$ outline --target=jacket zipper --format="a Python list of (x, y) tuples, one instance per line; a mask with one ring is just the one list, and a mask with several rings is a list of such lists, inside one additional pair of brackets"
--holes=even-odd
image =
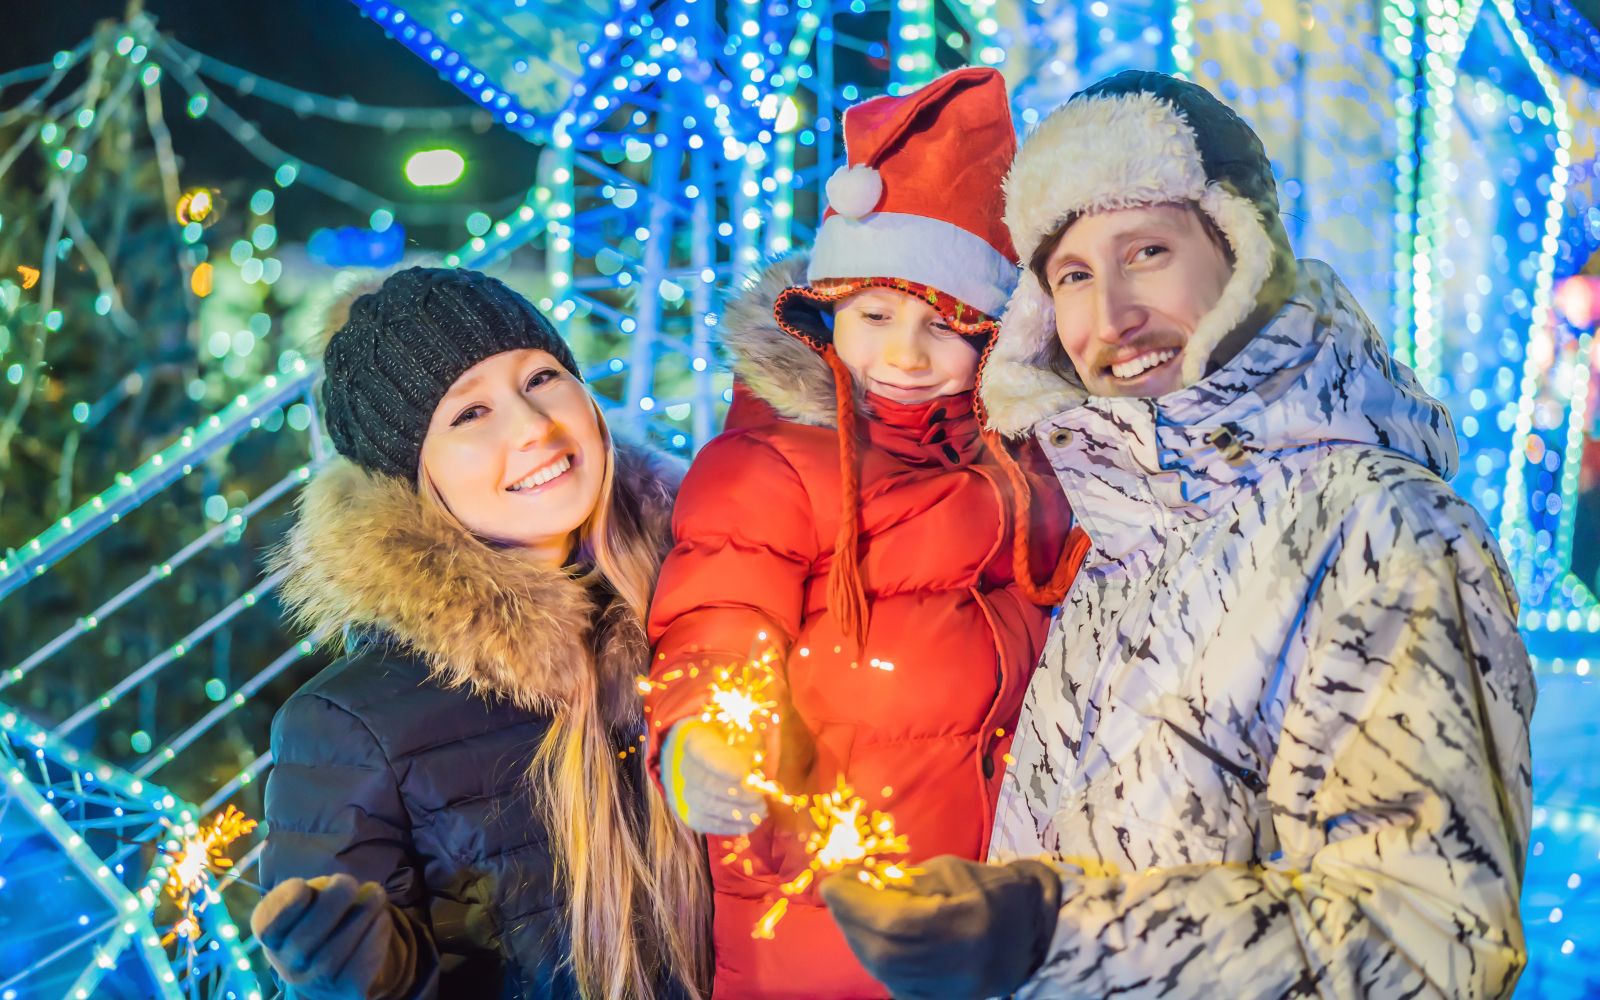
[(1256, 771), (1228, 759), (1218, 751), (1182, 728), (1174, 724), (1170, 720), (1162, 719), (1172, 731), (1188, 744), (1224, 771), (1238, 780), (1252, 793), (1259, 794), (1266, 792), (1266, 784)]

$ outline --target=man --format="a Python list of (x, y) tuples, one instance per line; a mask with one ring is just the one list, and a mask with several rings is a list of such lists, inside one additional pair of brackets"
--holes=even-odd
[(1518, 910), (1531, 800), (1527, 725), (1535, 694), (1508, 573), (1480, 516), (1446, 485), (1458, 458), (1449, 416), (1391, 356), (1349, 293), (1324, 263), (1292, 259), (1264, 149), (1247, 125), (1200, 87), (1159, 74), (1128, 72), (1095, 84), (1052, 113), (1028, 138), (1007, 181), (1007, 224), (1028, 270), (1012, 299), (979, 388), (991, 427), (1010, 436), (1032, 431), (1046, 449), (1091, 546), (1029, 690), (1000, 800), (990, 866), (937, 858), (907, 887), (876, 891), (845, 875), (827, 881), (823, 896), (864, 965), (899, 996), (1507, 997), (1526, 961)]

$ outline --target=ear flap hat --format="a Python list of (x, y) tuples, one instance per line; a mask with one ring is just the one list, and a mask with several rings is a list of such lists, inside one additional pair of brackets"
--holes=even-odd
[[(1028, 135), (1005, 182), (1005, 221), (1021, 260), (1029, 261), (1047, 238), (1083, 214), (1167, 203), (1193, 203), (1227, 239), (1235, 269), (1218, 302), (1201, 320), (1185, 348), (1183, 374), (1186, 385), (1201, 381), (1211, 368), (1213, 351), (1231, 334), (1253, 320), (1269, 318), (1285, 300), (1295, 281), (1295, 261), (1280, 216), (1270, 161), (1258, 136), (1239, 116), (1200, 85), (1156, 72), (1125, 71), (1090, 85), (1045, 117)], [(1007, 307), (979, 392), (993, 429), (1014, 436), (1082, 399), (1082, 385), (1050, 370), (1049, 359), (1056, 334), (1052, 296), (1033, 273), (1025, 269)]]

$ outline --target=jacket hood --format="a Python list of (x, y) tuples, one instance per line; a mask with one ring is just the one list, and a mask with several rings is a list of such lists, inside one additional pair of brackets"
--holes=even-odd
[[(420, 655), (441, 683), (507, 699), (526, 708), (547, 711), (569, 703), (577, 690), (578, 672), (593, 662), (604, 716), (613, 724), (639, 720), (639, 700), (634, 681), (647, 664), (649, 647), (641, 623), (609, 589), (591, 587), (560, 570), (533, 564), (512, 550), (492, 547), (463, 529), (398, 478), (369, 473), (340, 457), (325, 467), (303, 491), (294, 528), (272, 557), (274, 567), (290, 571), (281, 595), (296, 624), (312, 631), (337, 631), (346, 625), (375, 627)], [(671, 458), (617, 441), (616, 494), (622, 516), (635, 518), (661, 558), (671, 546), (670, 514), (681, 472)]]
[(1279, 454), (1330, 443), (1366, 444), (1398, 452), (1448, 480), (1456, 471), (1459, 451), (1448, 410), (1421, 387), (1411, 370), (1395, 359), (1354, 298), (1325, 263), (1309, 260), (1300, 262), (1296, 289), (1285, 306), (1229, 363), (1195, 385), (1155, 399), (1086, 397), (1080, 389), (1062, 412), (1043, 421), (1035, 430), (1050, 443), (1053, 462), (1076, 512), (1098, 544), (1120, 531), (1148, 532), (1149, 513), (1135, 509), (1150, 501), (1186, 516), (1202, 517), (1233, 497), (1228, 487), (1260, 480)]
[[(807, 285), (808, 254), (794, 253), (772, 262), (750, 279), (742, 293), (727, 304), (720, 333), (736, 378), (786, 420), (811, 426), (832, 427), (837, 425), (835, 385), (830, 367), (814, 348), (782, 329), (773, 312), (779, 295), (788, 288)], [(855, 387), (857, 411), (865, 404), (862, 392)]]

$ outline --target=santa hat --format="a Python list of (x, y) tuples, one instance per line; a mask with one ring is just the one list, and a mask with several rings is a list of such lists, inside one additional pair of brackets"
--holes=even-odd
[[(1238, 115), (1198, 84), (1156, 72), (1125, 71), (1093, 84), (1050, 113), (1028, 135), (1005, 182), (1005, 220), (1022, 260), (1030, 260), (1044, 240), (1066, 223), (1086, 213), (1176, 202), (1194, 203), (1222, 233), (1234, 256), (1234, 270), (1217, 303), (1200, 321), (1185, 347), (1183, 369), (1185, 385), (1204, 379), (1217, 345), (1266, 304), (1280, 303), (1294, 283), (1295, 261), (1281, 221), (1270, 161), (1258, 136)], [(1056, 336), (1053, 299), (1031, 271), (1024, 271), (1006, 310), (979, 389), (991, 426), (1005, 434), (1019, 434), (1084, 397), (1082, 386), (1051, 371), (1048, 359)]]
[(828, 205), (812, 251), (806, 279), (813, 285), (835, 279), (892, 278), (935, 289), (991, 317), (998, 317), (1017, 280), (1018, 260), (1002, 219), (1002, 183), (1017, 148), (1004, 78), (994, 68), (980, 67), (951, 71), (908, 95), (878, 97), (847, 109), (843, 120), (847, 162), (826, 182)]
[[(1016, 140), (1003, 76), (991, 67), (953, 70), (909, 95), (879, 97), (848, 108), (843, 119), (847, 161), (827, 182), (828, 205), (807, 266), (807, 284), (786, 289), (773, 304), (778, 324), (819, 351), (833, 370), (841, 463), (842, 513), (829, 583), (829, 607), (843, 633), (864, 642), (868, 610), (858, 564), (859, 474), (855, 441), (856, 402), (852, 376), (831, 345), (831, 333), (818, 319), (818, 309), (872, 285), (890, 287), (927, 301), (983, 354), (992, 340), (996, 320), (1016, 284), (1020, 266), (1003, 220), (1001, 185), (1016, 150)], [(1020, 582), (1044, 604), (1060, 599), (1033, 586), (1028, 566), (1030, 503), (1025, 480), (997, 437), (988, 436), (1020, 493), (1017, 497), (1016, 557)]]

